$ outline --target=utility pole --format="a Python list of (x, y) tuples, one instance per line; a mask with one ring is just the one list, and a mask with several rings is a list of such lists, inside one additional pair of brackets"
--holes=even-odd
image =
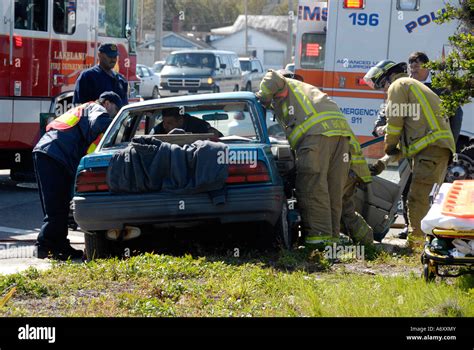
[(141, 3), (140, 14), (140, 20), (139, 37), (138, 41), (142, 42), (144, 41), (143, 34), (143, 24), (144, 8), (144, 4), (145, 0), (141, 0), (140, 3)]
[(245, 56), (248, 56), (248, 0), (245, 0)]
[(293, 51), (293, 23), (294, 15), (293, 6), (293, 2), (292, 0), (288, 0), (288, 36), (286, 54), (286, 63), (290, 63)]
[(155, 39), (154, 44), (155, 48), (154, 55), (154, 61), (157, 61), (161, 59), (161, 40), (162, 36), (163, 18), (163, 0), (154, 0), (156, 1), (155, 14)]

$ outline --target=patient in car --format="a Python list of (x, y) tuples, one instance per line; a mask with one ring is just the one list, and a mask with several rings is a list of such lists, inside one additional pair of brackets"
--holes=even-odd
[(207, 122), (201, 119), (192, 116), (188, 114), (182, 114), (180, 108), (176, 107), (170, 107), (172, 108), (167, 108), (162, 111), (162, 122), (161, 122), (153, 128), (152, 134), (166, 134), (170, 133), (173, 129), (181, 129), (188, 133), (212, 133), (217, 137), (221, 137), (224, 135), (214, 128)]

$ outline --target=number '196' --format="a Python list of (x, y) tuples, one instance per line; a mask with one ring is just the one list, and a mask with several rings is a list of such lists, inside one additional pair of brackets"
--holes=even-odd
[(356, 25), (365, 26), (365, 25), (376, 26), (379, 24), (379, 15), (376, 13), (369, 14), (363, 13), (351, 13), (349, 16), (350, 19), (352, 19), (352, 25)]

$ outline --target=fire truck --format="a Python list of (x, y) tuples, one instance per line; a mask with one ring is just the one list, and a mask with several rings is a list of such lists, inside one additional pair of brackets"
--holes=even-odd
[[(320, 88), (336, 101), (361, 142), (373, 139), (372, 133), (377, 115), (386, 97), (385, 93), (370, 89), (363, 80), (365, 73), (374, 65), (381, 60), (389, 59), (396, 62), (407, 62), (409, 54), (416, 51), (425, 52), (430, 59), (440, 59), (449, 53), (450, 49), (448, 37), (456, 31), (459, 23), (453, 22), (440, 25), (434, 22), (438, 15), (438, 11), (445, 8), (444, 0), (336, 0), (322, 1), (300, 0), (298, 6), (295, 64), (296, 72), (303, 77), (304, 81)], [(464, 118), (457, 150), (470, 148), (471, 164), (464, 164), (465, 170), (470, 170), (474, 177), (474, 122), (471, 118), (474, 114), (474, 104), (463, 105)], [(379, 157), (380, 150), (366, 156)], [(451, 4), (456, 5), (457, 1), (453, 0)]]
[(20, 180), (26, 174), (31, 176), (32, 165), (31, 150), (39, 139), (40, 131), (52, 117), (62, 114), (72, 105), (72, 92), (80, 72), (96, 64), (98, 47), (104, 42), (112, 42), (118, 45), (119, 57), (115, 69), (126, 77), (129, 82), (139, 81), (135, 74), (136, 61), (134, 28), (135, 24), (137, 0), (1, 0), (0, 6), (0, 169), (11, 169), (11, 178)]

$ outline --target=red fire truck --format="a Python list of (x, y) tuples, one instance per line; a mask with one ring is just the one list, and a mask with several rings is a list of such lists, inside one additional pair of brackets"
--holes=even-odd
[(136, 61), (134, 32), (137, 0), (1, 0), (0, 6), (0, 169), (11, 169), (11, 178), (19, 179), (32, 172), (31, 150), (40, 137), (40, 126), (44, 126), (53, 115), (60, 115), (71, 106), (72, 98), (75, 82), (81, 71), (94, 65), (97, 57), (97, 50), (101, 42), (115, 42), (119, 49), (119, 58), (115, 69), (131, 82), (139, 81), (135, 74)]

